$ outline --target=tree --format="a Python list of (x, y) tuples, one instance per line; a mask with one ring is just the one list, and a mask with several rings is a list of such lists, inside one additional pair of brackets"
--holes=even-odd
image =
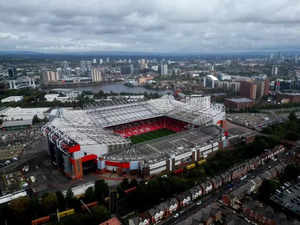
[(8, 206), (9, 214), (7, 217), (9, 222), (9, 224), (24, 224), (28, 223), (31, 219), (30, 210), (29, 210), (31, 202), (29, 197), (20, 197), (20, 198), (12, 200), (9, 204)]
[(124, 178), (120, 184), (121, 188), (124, 190), (126, 190), (130, 187), (129, 182), (127, 178), (125, 178), (125, 180)]
[(102, 205), (94, 207), (93, 206), (92, 211), (96, 220), (98, 224), (102, 222), (108, 220), (106, 219), (110, 218), (110, 214), (106, 207), (105, 207)]
[(263, 200), (264, 201), (268, 201), (272, 193), (274, 192), (275, 188), (274, 183), (270, 180), (263, 180), (262, 184), (261, 185), (258, 190), (258, 195), (259, 199)]
[(38, 117), (37, 115), (34, 115), (32, 122), (34, 124), (40, 123), (41, 121)]
[(294, 164), (290, 164), (285, 168), (282, 178), (286, 181), (293, 180), (297, 179), (297, 178), (300, 174), (300, 168), (294, 165)]
[(47, 213), (43, 207), (42, 208), (39, 200), (38, 197), (34, 196), (31, 198), (31, 202), (29, 210), (31, 212), (28, 214), (32, 215), (33, 218), (38, 218), (45, 215)]
[(293, 111), (289, 114), (288, 119), (291, 121), (296, 121), (297, 119), (297, 117), (295, 111)]
[(30, 205), (30, 201), (29, 197), (21, 197), (11, 201), (9, 205), (9, 208), (15, 213), (17, 214), (15, 215), (24, 215), (27, 211)]
[(47, 193), (49, 194), (45, 194), (42, 198), (42, 205), (48, 212), (49, 213), (55, 212), (58, 206), (58, 204), (57, 197), (55, 193)]
[(80, 212), (81, 211), (81, 207), (82, 205), (79, 199), (75, 198), (74, 197), (71, 201), (71, 206), (70, 204), (71, 208), (74, 208), (76, 212)]
[(66, 204), (65, 198), (62, 192), (61, 191), (57, 191), (56, 194), (58, 208), (60, 211), (64, 211), (66, 207), (65, 208)]
[(109, 192), (109, 188), (108, 186), (105, 182), (105, 181), (101, 179), (102, 180), (96, 180), (95, 183), (95, 198), (101, 203), (103, 203), (105, 198), (108, 196)]
[(130, 185), (132, 187), (134, 187), (138, 185), (138, 183), (136, 179), (135, 178), (131, 180)]
[(86, 203), (89, 203), (95, 201), (95, 193), (93, 187), (89, 187), (85, 192), (85, 194), (84, 199)]
[(67, 191), (65, 200), (66, 204), (67, 209), (68, 208), (72, 208), (71, 206), (73, 198), (74, 198), (74, 194), (71, 188), (70, 187)]

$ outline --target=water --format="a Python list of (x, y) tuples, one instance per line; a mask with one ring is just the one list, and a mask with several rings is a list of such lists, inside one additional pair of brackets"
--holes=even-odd
[(82, 87), (76, 88), (76, 90), (85, 91), (90, 91), (94, 93), (98, 93), (101, 89), (104, 93), (111, 93), (109, 92), (120, 93), (130, 93), (143, 94), (144, 92), (151, 93), (157, 93), (162, 95), (165, 94), (172, 93), (172, 92), (168, 90), (164, 91), (149, 90), (142, 87), (128, 87), (123, 84), (125, 83), (115, 83), (111, 84), (105, 84), (97, 86), (86, 87)]

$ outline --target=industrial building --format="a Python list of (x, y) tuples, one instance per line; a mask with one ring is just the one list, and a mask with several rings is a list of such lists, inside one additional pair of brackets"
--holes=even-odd
[[(158, 174), (164, 171), (173, 171), (179, 166), (200, 160), (207, 157), (211, 153), (219, 149), (225, 139), (223, 129), (225, 117), (224, 105), (218, 104), (212, 104), (209, 96), (194, 96), (188, 96), (182, 101), (175, 100), (173, 96), (164, 96), (158, 99), (134, 103), (101, 107), (94, 105), (82, 110), (62, 109), (58, 110), (55, 118), (42, 128), (42, 133), (48, 138), (49, 152), (52, 162), (68, 176), (73, 179), (81, 178), (83, 174), (90, 171), (103, 170), (114, 171), (120, 174), (134, 172), (146, 176)], [(131, 142), (131, 137), (162, 129), (173, 131), (170, 135), (135, 144)]]

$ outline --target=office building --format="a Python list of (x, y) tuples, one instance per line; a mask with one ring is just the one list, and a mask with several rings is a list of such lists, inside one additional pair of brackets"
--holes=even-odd
[(9, 79), (14, 78), (18, 75), (17, 74), (16, 67), (12, 67), (8, 69), (8, 75)]
[(203, 80), (203, 87), (206, 88), (215, 88), (215, 86), (218, 81), (218, 79), (214, 76), (212, 75), (208, 75), (204, 77)]
[(229, 91), (235, 94), (236, 95), (238, 95), (240, 91), (240, 82), (230, 81), (216, 81), (215, 86), (216, 87), (220, 89), (222, 89), (227, 92), (228, 91)]
[(270, 87), (270, 80), (269, 79), (265, 79), (264, 83), (265, 85), (264, 89), (264, 93), (265, 97), (267, 95), (269, 95)]
[(256, 88), (257, 88), (256, 84), (250, 81), (241, 81), (240, 84), (240, 96), (242, 97), (249, 98), (253, 100), (257, 99), (256, 98)]
[(47, 84), (52, 82), (56, 82), (60, 79), (59, 74), (58, 72), (50, 71), (44, 71), (42, 75), (42, 82), (44, 85), (48, 85)]
[(275, 65), (273, 65), (272, 70), (272, 75), (277, 76), (279, 71), (277, 66)]
[(134, 70), (134, 68), (132, 64), (128, 65), (125, 65), (121, 66), (120, 70), (121, 68), (121, 73), (122, 75), (126, 75), (133, 74)]
[(263, 97), (265, 92), (264, 93), (265, 85), (265, 81), (263, 80), (257, 80), (255, 81), (256, 87), (256, 98), (260, 98)]
[(92, 80), (92, 82), (101, 82), (102, 80), (102, 72), (100, 68), (93, 68), (91, 72)]
[(245, 109), (250, 108), (254, 105), (254, 101), (248, 98), (227, 98), (225, 99), (224, 100), (224, 104), (226, 108), (232, 110), (237, 111)]
[(164, 76), (164, 75), (168, 75), (168, 66), (169, 65), (165, 64), (162, 63), (160, 67), (160, 74)]

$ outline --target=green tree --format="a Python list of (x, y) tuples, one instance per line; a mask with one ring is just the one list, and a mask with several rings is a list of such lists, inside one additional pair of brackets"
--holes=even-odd
[(30, 205), (30, 198), (28, 197), (20, 197), (20, 198), (13, 200), (10, 202), (9, 207), (9, 208), (14, 211), (13, 212), (19, 215), (22, 215), (26, 213)]
[(103, 203), (105, 198), (109, 195), (109, 188), (107, 184), (106, 184), (104, 180), (100, 179), (102, 180), (96, 180), (95, 183), (95, 195), (96, 199), (100, 202), (98, 203)]
[(297, 117), (295, 111), (293, 111), (289, 114), (288, 119), (291, 121), (296, 121), (297, 119)]
[(61, 191), (57, 191), (56, 194), (58, 208), (60, 211), (64, 211), (66, 207), (66, 203), (65, 198), (62, 192)]
[(95, 201), (95, 194), (94, 189), (93, 187), (89, 187), (85, 192), (85, 194), (84, 199), (86, 203), (89, 203)]
[(80, 200), (76, 198), (72, 198), (70, 201), (70, 208), (76, 209), (75, 210), (76, 212), (80, 212), (81, 210), (81, 204)]
[(74, 198), (74, 194), (71, 188), (70, 187), (67, 191), (66, 195), (66, 199), (70, 199)]
[(67, 191), (65, 200), (66, 202), (66, 207), (68, 208), (72, 208), (70, 207), (72, 199), (74, 198), (74, 194), (71, 188), (70, 187)]
[(41, 200), (42, 205), (47, 211), (49, 213), (55, 212), (58, 206), (58, 204), (57, 197), (55, 193), (47, 193), (49, 194), (45, 194), (42, 198), (42, 202)]
[(120, 184), (121, 188), (124, 190), (128, 189), (130, 187), (128, 178), (125, 178), (125, 180), (124, 178)]
[(272, 193), (274, 192), (275, 188), (273, 184), (270, 180), (264, 180), (260, 187), (259, 186), (258, 193), (258, 198), (264, 201), (268, 201)]
[(293, 164), (289, 164), (285, 169), (283, 174), (282, 176), (283, 180), (287, 181), (292, 180), (298, 179), (297, 178), (300, 174), (300, 168), (297, 166)]
[(94, 207), (93, 206), (92, 211), (94, 216), (98, 224), (105, 221), (110, 218), (110, 214), (106, 207), (105, 207), (102, 205)]
[(37, 124), (41, 122), (41, 121), (38, 117), (37, 115), (34, 115), (32, 122), (33, 124)]
[(31, 202), (29, 197), (20, 197), (20, 198), (12, 200), (9, 204), (8, 206), (9, 214), (8, 218), (9, 224), (24, 224), (29, 223), (30, 219), (31, 221), (30, 208)]
[(137, 186), (138, 184), (137, 180), (136, 179), (132, 179), (130, 183), (130, 186), (133, 187)]

